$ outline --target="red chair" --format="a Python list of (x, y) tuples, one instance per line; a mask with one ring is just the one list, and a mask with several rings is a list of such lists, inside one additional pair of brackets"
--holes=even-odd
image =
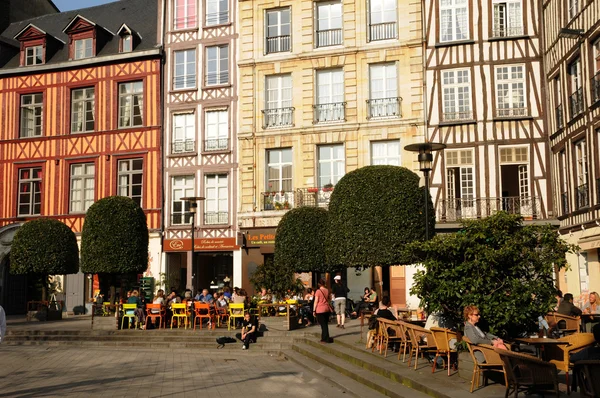
[[(159, 328), (166, 328), (165, 320), (166, 322), (166, 309), (160, 304), (146, 304), (146, 315), (145, 328), (147, 329), (148, 323), (151, 319), (153, 323), (155, 323), (155, 319), (159, 319)], [(158, 310), (158, 313), (152, 311), (154, 310)]]
[(194, 309), (195, 313), (194, 322), (194, 331), (196, 328), (196, 324), (199, 323), (201, 329), (203, 328), (203, 324), (202, 320), (206, 317), (209, 321), (209, 329), (212, 324), (214, 329), (213, 317), (210, 308), (210, 304), (204, 303), (194, 302)]
[(218, 307), (217, 303), (215, 301), (214, 305), (214, 309), (215, 319), (217, 323), (217, 326), (220, 327), (222, 322), (223, 323), (227, 323), (229, 315), (228, 312), (227, 307)]

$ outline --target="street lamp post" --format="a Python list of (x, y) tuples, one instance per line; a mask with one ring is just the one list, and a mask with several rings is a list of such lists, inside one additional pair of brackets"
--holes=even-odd
[[(203, 197), (182, 197), (181, 199), (189, 204), (189, 213), (191, 216), (191, 253), (190, 268), (190, 272), (193, 278), (194, 255), (195, 223), (195, 218), (197, 211), (197, 206), (198, 206), (197, 202), (206, 199)], [(193, 291), (193, 281), (190, 281), (191, 286), (189, 288)]]
[(404, 147), (405, 150), (418, 153), (418, 158), (420, 169), (423, 172), (425, 181), (424, 203), (425, 209), (424, 208), (425, 221), (425, 240), (429, 239), (428, 207), (429, 181), (429, 173), (432, 169), (433, 156), (432, 152), (441, 150), (447, 147), (446, 145), (441, 143), (434, 143), (427, 142), (423, 143), (410, 144)]

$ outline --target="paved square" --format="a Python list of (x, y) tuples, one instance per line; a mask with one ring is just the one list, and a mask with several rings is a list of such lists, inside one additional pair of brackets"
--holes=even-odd
[(172, 351), (164, 349), (152, 350), (75, 347), (21, 346), (11, 346), (1, 345), (0, 350), (0, 397), (63, 396), (156, 397), (160, 396), (228, 398), (245, 396), (276, 397), (288, 396), (299, 397), (329, 397), (352, 396), (297, 365), (279, 357), (244, 351), (237, 352), (214, 350), (206, 351), (198, 350), (190, 351), (178, 350)]

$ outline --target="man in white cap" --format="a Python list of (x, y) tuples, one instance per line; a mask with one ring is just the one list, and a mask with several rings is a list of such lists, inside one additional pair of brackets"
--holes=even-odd
[(350, 290), (342, 283), (342, 279), (340, 275), (336, 275), (334, 278), (335, 283), (332, 287), (332, 293), (334, 297), (334, 308), (336, 313), (337, 321), (337, 327), (344, 329), (346, 304), (347, 294)]

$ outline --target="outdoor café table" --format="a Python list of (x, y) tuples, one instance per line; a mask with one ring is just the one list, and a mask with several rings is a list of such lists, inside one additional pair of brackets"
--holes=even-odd
[(599, 323), (600, 323), (600, 314), (582, 314), (581, 317), (582, 325), (583, 332), (590, 333), (592, 332), (592, 327)]
[(549, 338), (539, 337), (532, 337), (528, 338), (516, 338), (514, 339), (516, 342), (534, 346), (536, 348), (537, 358), (543, 359), (542, 357), (544, 346), (551, 345), (568, 345), (569, 343), (565, 341)]
[(401, 319), (403, 322), (411, 324), (421, 326), (423, 327), (426, 323), (426, 320), (424, 319), (417, 319), (411, 318), (407, 318), (405, 319)]

